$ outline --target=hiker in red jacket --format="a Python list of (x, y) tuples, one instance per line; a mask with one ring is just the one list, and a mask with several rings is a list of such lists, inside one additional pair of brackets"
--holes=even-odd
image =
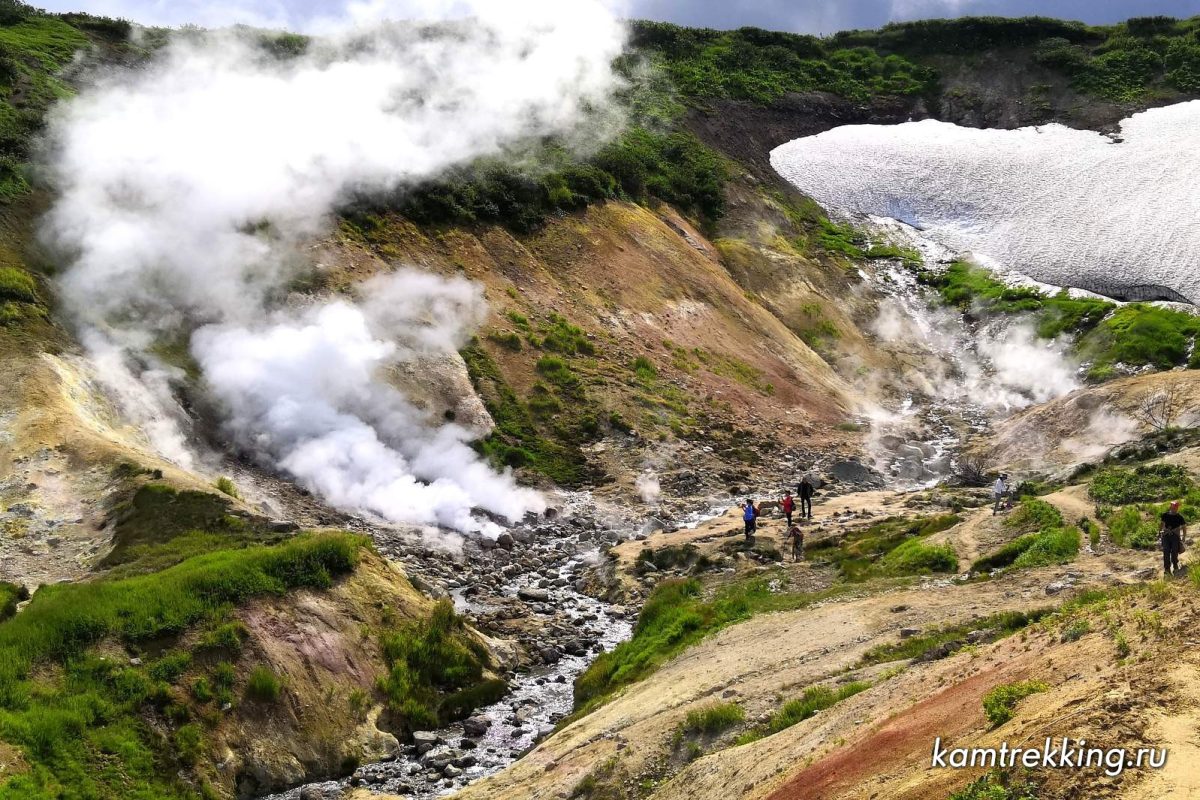
[(795, 503), (790, 491), (785, 494), (779, 505), (785, 516), (788, 528), (791, 528), (792, 524), (793, 513), (795, 508)]

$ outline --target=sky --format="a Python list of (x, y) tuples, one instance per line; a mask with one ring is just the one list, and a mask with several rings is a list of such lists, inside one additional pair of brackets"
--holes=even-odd
[[(855, 28), (874, 28), (893, 21), (972, 15), (1026, 16), (1038, 15), (1081, 20), (1090, 24), (1109, 24), (1132, 16), (1163, 15), (1186, 17), (1200, 14), (1200, 0), (610, 0), (620, 16), (662, 20), (693, 26), (727, 28), (754, 26), (775, 30), (820, 34)], [(190, 23), (208, 27), (239, 23), (309, 32), (318, 31), (337, 18), (372, 18), (381, 16), (422, 17), (454, 15), (457, 0), (210, 0), (34, 0), (33, 4), (55, 11), (82, 11), (128, 19), (142, 24), (175, 26)]]

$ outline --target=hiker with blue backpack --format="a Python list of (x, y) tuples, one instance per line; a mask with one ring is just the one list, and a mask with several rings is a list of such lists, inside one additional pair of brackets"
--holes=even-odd
[(757, 525), (757, 519), (759, 515), (759, 510), (755, 505), (752, 499), (747, 498), (744, 504), (741, 505), (745, 527), (745, 536), (747, 540), (753, 538)]

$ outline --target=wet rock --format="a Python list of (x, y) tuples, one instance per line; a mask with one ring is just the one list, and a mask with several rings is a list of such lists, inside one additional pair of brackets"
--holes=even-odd
[(514, 538), (509, 532), (503, 532), (495, 539), (495, 545), (505, 550), (511, 551), (514, 546)]
[(417, 731), (412, 734), (412, 739), (415, 746), (420, 747), (423, 745), (427, 745), (431, 747), (435, 746), (441, 742), (441, 738), (437, 733), (429, 731)]
[(864, 486), (883, 486), (883, 478), (870, 467), (856, 461), (846, 460), (833, 463), (830, 468), (830, 473), (836, 480), (852, 484)]
[(485, 734), (492, 724), (491, 718), (485, 715), (475, 715), (464, 720), (463, 724), (464, 732), (469, 736), (479, 737)]
[(550, 595), (546, 589), (530, 587), (524, 587), (518, 590), (517, 596), (521, 599), (530, 602), (545, 602), (549, 600)]
[(268, 522), (267, 527), (271, 532), (282, 533), (290, 533), (299, 530), (299, 525), (291, 521), (275, 519)]

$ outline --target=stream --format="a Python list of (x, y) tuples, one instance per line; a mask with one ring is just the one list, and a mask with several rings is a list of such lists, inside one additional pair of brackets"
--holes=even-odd
[[(513, 550), (464, 539), (457, 550), (430, 548), (431, 540), (386, 530), (371, 531), (381, 552), (405, 564), (425, 592), (452, 598), (458, 611), (480, 628), (504, 638), (504, 624), (525, 623), (516, 637), (541, 663), (509, 676), (509, 690), (503, 699), (439, 730), (418, 732), (394, 760), (366, 764), (344, 779), (309, 784), (267, 796), (266, 800), (333, 800), (351, 785), (425, 800), (450, 794), (513, 763), (573, 710), (573, 681), (601, 653), (630, 637), (637, 610), (607, 603), (582, 592), (586, 571), (602, 562), (601, 550), (617, 541), (638, 536), (661, 523), (651, 516), (599, 503), (587, 492), (556, 494), (552, 517), (512, 528)], [(726, 510), (715, 504), (674, 520), (673, 527), (692, 527)]]

